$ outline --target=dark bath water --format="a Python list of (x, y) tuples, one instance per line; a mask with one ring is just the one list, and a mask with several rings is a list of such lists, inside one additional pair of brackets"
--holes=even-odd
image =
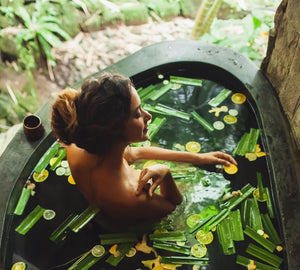
[[(72, 213), (80, 213), (88, 206), (74, 185), (69, 184), (66, 176), (58, 176), (48, 168), (50, 173), (48, 179), (41, 183), (36, 183), (36, 194), (30, 200), (23, 215), (15, 217), (10, 235), (10, 252), (12, 256), (12, 264), (17, 261), (24, 261), (29, 269), (47, 269), (65, 263), (89, 250), (95, 245), (99, 244), (99, 227), (92, 221), (77, 233), (70, 233), (62, 245), (55, 244), (49, 240), (50, 234)], [(239, 164), (237, 174), (232, 175), (216, 173), (214, 167), (198, 168), (198, 180), (191, 183), (177, 182), (184, 196), (184, 202), (166, 219), (171, 222), (174, 230), (184, 230), (186, 226), (186, 219), (190, 214), (199, 213), (205, 208), (212, 205), (218, 207), (218, 202), (227, 188), (234, 190), (240, 189), (249, 182), (253, 187), (257, 185), (256, 173), (261, 171), (264, 186), (270, 186), (270, 182), (265, 157), (261, 157), (251, 162), (244, 157), (236, 156), (236, 160)], [(238, 110), (237, 123), (230, 125), (226, 124), (223, 130), (206, 131), (198, 122), (192, 119), (186, 120), (171, 116), (164, 116), (168, 119), (152, 140), (152, 144), (166, 148), (178, 150), (178, 144), (184, 146), (190, 141), (195, 141), (201, 144), (201, 152), (222, 151), (232, 154), (241, 136), (252, 128), (257, 128), (257, 124), (255, 114), (249, 101), (242, 104), (236, 104), (232, 102), (230, 96), (218, 106), (226, 106), (230, 109)], [(212, 108), (207, 104), (210, 100), (223, 90), (223, 86), (208, 80), (203, 80), (202, 86), (181, 85), (179, 89), (172, 89), (156, 101), (146, 101), (145, 103), (153, 104), (157, 102), (188, 113), (196, 110), (209, 124), (222, 119), (227, 113), (221, 112), (219, 118), (208, 111)], [(236, 255), (226, 256), (222, 254), (222, 250), (219, 245), (216, 232), (214, 232), (214, 241), (207, 246), (210, 260), (209, 265), (201, 268), (214, 270), (221, 269), (245, 269), (235, 263)], [(40, 219), (24, 237), (13, 230), (37, 204), (47, 209), (53, 209), (56, 213), (55, 219), (50, 220)], [(155, 257), (138, 252), (136, 256), (130, 258), (126, 258), (118, 265), (117, 269), (145, 269), (140, 261)], [(90, 269), (116, 269), (108, 265), (103, 258)], [(237, 254), (248, 256), (245, 252), (245, 242), (236, 243)], [(208, 186), (204, 186), (201, 180), (206, 179), (212, 183)], [(56, 269), (67, 269), (71, 264), (67, 265)], [(192, 269), (192, 266), (185, 266), (179, 269)], [(189, 239), (189, 244), (194, 243), (195, 239)], [(152, 113), (153, 119), (160, 115)], [(263, 151), (263, 147), (259, 138), (258, 142)], [(168, 253), (159, 251), (160, 256)], [(137, 169), (142, 163), (136, 163)], [(24, 176), (24, 181), (30, 176)]]

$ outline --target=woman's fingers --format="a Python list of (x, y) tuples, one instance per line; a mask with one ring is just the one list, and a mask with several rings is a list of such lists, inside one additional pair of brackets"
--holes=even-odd
[(138, 185), (136, 193), (136, 195), (139, 195), (149, 180), (150, 178), (151, 180), (150, 174), (148, 177), (149, 171), (146, 167), (145, 169), (144, 169), (140, 172), (140, 176), (138, 181)]

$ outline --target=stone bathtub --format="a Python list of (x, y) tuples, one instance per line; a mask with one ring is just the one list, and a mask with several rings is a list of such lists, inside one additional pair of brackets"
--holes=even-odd
[[(148, 46), (105, 69), (104, 71), (116, 72), (131, 77), (136, 87), (145, 87), (153, 83), (159, 83), (158, 75), (162, 74), (167, 78), (171, 75), (212, 81), (234, 91), (244, 93), (247, 98), (248, 106), (260, 131), (261, 146), (268, 155), (264, 158), (265, 172), (268, 176), (276, 217), (277, 226), (284, 245), (283, 257), (284, 261), (280, 269), (291, 270), (300, 269), (300, 264), (298, 256), (300, 249), (300, 214), (299, 175), (297, 171), (297, 157), (295, 147), (290, 136), (290, 130), (271, 85), (254, 64), (243, 56), (228, 49), (195, 41), (169, 41)], [(0, 164), (1, 177), (0, 204), (0, 214), (1, 264), (4, 269), (10, 269), (13, 261), (25, 259), (28, 269), (48, 269), (49, 265), (41, 262), (43, 256), (38, 255), (43, 252), (43, 245), (31, 245), (23, 239), (14, 237), (14, 229), (17, 225), (14, 210), (24, 183), (41, 157), (54, 141), (51, 133), (49, 119), (49, 110), (51, 101), (42, 107), (37, 113), (41, 118), (46, 130), (45, 134), (41, 140), (31, 143), (26, 140), (22, 130), (19, 130), (1, 157)], [(63, 204), (67, 207), (72, 203), (72, 207), (83, 209), (87, 205), (74, 187), (70, 192), (70, 186), (62, 187), (58, 192), (53, 184), (45, 188), (41, 188), (36, 191), (47, 195), (42, 200), (47, 201), (59, 196), (56, 205)], [(206, 269), (220, 269), (222, 262), (209, 265)], [(54, 247), (49, 247), (50, 259), (54, 260), (56, 255)], [(32, 242), (35, 243), (39, 241), (36, 236), (32, 236)], [(229, 180), (236, 184), (234, 177)], [(88, 240), (93, 242), (93, 234)], [(80, 81), (74, 88), (80, 87)], [(49, 228), (43, 229), (49, 234)], [(225, 269), (241, 269), (237, 267)], [(71, 257), (72, 253), (64, 255)], [(74, 240), (74, 245), (79, 244)], [(79, 235), (78, 239), (82, 240)], [(36, 258), (40, 256), (40, 260)]]

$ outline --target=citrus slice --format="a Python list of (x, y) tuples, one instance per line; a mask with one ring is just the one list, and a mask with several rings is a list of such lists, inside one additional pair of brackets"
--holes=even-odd
[(43, 214), (44, 219), (46, 220), (50, 220), (54, 218), (56, 214), (55, 211), (54, 211), (50, 209), (46, 209)]
[(224, 167), (225, 172), (228, 174), (233, 174), (237, 173), (238, 169), (236, 165), (232, 164), (229, 165)]
[(165, 233), (169, 231), (165, 228), (159, 228), (155, 230), (154, 230), (153, 234)]
[(74, 179), (72, 175), (71, 174), (68, 178), (68, 182), (73, 185), (77, 184), (76, 183), (74, 180)]
[(198, 244), (194, 244), (191, 249), (191, 253), (194, 257), (201, 258), (205, 256), (207, 252), (207, 250), (206, 246), (200, 243), (196, 243)]
[(55, 156), (53, 159), (52, 157), (49, 163), (50, 166), (52, 166), (55, 162), (57, 159)]
[(187, 143), (186, 146), (187, 151), (194, 153), (196, 153), (200, 151), (201, 149), (201, 145), (197, 142), (191, 141)]
[(70, 168), (65, 168), (65, 172), (64, 175), (66, 176), (70, 176), (71, 175), (71, 171)]
[(209, 231), (210, 232), (206, 232), (203, 230), (199, 230), (196, 235), (196, 239), (202, 244), (206, 245), (211, 243), (213, 240), (213, 233)]
[(45, 169), (46, 170), (44, 170), (40, 173), (35, 172), (33, 173), (33, 177), (34, 181), (38, 182), (42, 182), (46, 180), (47, 179), (49, 175), (49, 171)]
[(193, 214), (189, 216), (188, 217), (186, 220), (186, 224), (191, 228), (193, 228), (198, 222), (202, 220), (202, 218), (200, 214)]
[(254, 161), (258, 158), (257, 157), (256, 153), (246, 153), (245, 156), (249, 161)]
[(23, 262), (16, 262), (16, 264), (15, 262), (11, 268), (11, 270), (25, 270), (26, 268), (26, 264)]
[(238, 111), (235, 109), (231, 109), (228, 111), (229, 115), (233, 116), (237, 116), (238, 115)]
[(237, 122), (237, 118), (235, 116), (229, 115), (225, 115), (223, 119), (225, 123), (229, 124), (233, 124)]
[(101, 245), (96, 245), (92, 248), (91, 252), (94, 257), (99, 257), (103, 256), (105, 252), (105, 248)]
[(241, 104), (245, 102), (246, 100), (246, 96), (244, 94), (240, 93), (236, 93), (232, 95), (231, 99), (233, 103), (237, 104)]
[(263, 192), (263, 197), (261, 200), (259, 197), (259, 190), (257, 187), (253, 192), (253, 197), (255, 197), (257, 201), (262, 202), (267, 201), (267, 193), (265, 192)]
[(131, 257), (135, 256), (136, 252), (136, 249), (132, 247), (126, 254), (126, 257)]
[(61, 166), (67, 168), (69, 167), (68, 161), (66, 160), (62, 160), (61, 162)]
[(213, 123), (213, 127), (217, 130), (221, 130), (224, 129), (225, 125), (224, 124), (222, 121), (216, 121)]
[(60, 176), (64, 175), (66, 171), (67, 170), (63, 167), (58, 167), (55, 172), (56, 172), (57, 175)]
[(157, 162), (153, 160), (148, 160), (148, 161), (144, 163), (143, 168), (144, 168), (157, 164)]

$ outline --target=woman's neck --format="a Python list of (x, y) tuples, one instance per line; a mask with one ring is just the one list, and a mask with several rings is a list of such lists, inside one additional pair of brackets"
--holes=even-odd
[(128, 145), (122, 144), (117, 144), (119, 145), (115, 145), (113, 149), (109, 152), (111, 153), (106, 154), (103, 158), (102, 164), (106, 166), (107, 168), (111, 168), (115, 170), (122, 167), (124, 164), (124, 152), (127, 146)]

